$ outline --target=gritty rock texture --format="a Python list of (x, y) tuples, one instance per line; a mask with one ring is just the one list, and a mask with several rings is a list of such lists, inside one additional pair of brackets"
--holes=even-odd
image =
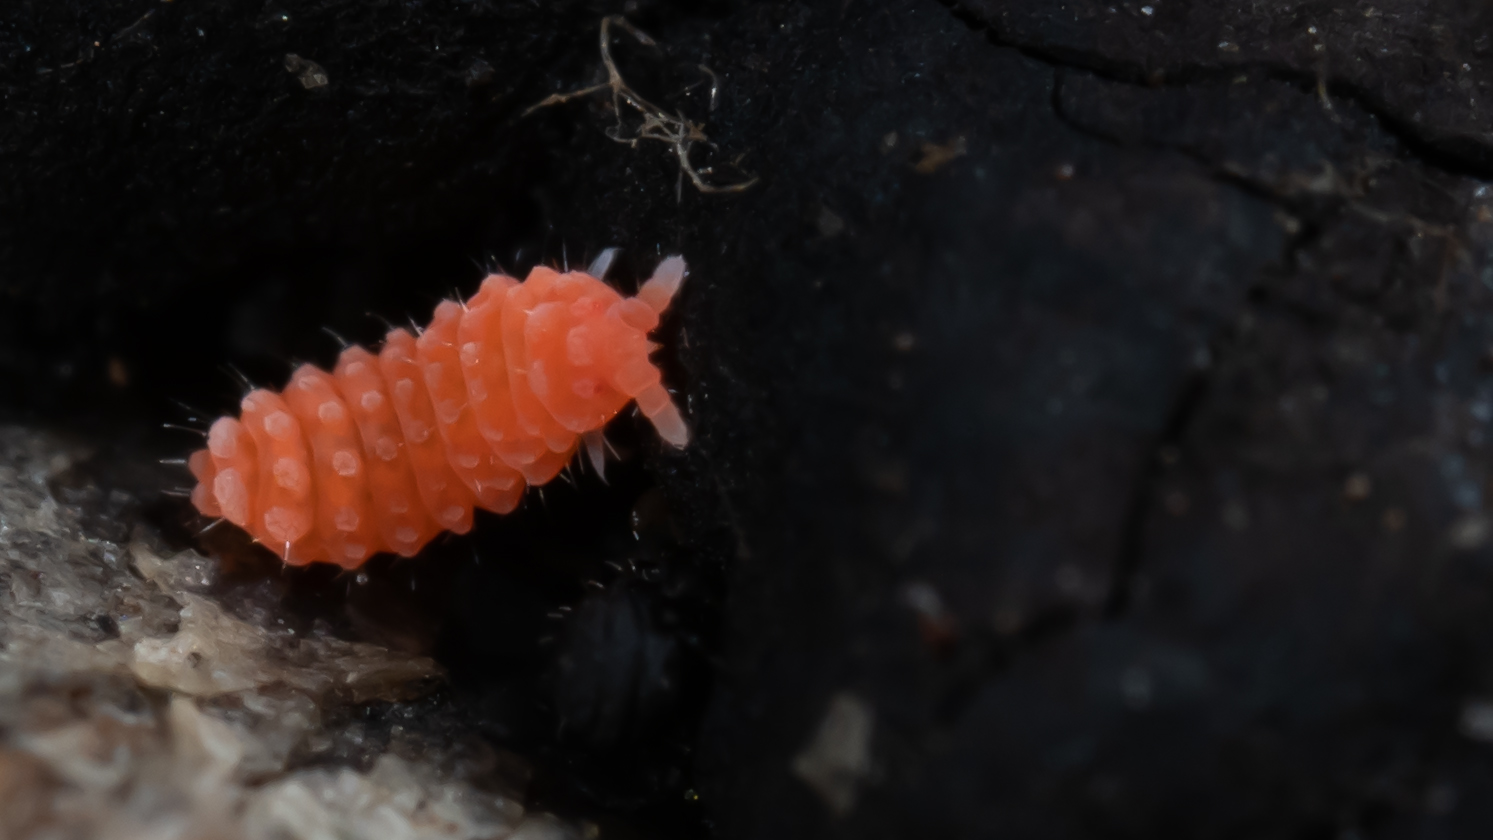
[(1493, 80), (1493, 36), (1489, 36), (1489, 10), (1475, 5), (1369, 1), (1328, 4), (1297, 2), (1240, 5), (1226, 2), (1178, 3), (1111, 3), (1083, 0), (1058, 6), (969, 0), (945, 4), (958, 16), (988, 30), (1003, 43), (1039, 56), (1130, 81), (1162, 86), (1217, 83), (1240, 72), (1262, 73), (1318, 88), (1320, 97), (1344, 98), (1379, 117), (1412, 148), (1434, 155), (1450, 165), (1486, 170), (1493, 162), (1488, 153), (1493, 136), (1493, 122), (1483, 101)]
[(215, 582), (216, 564), (190, 551), (166, 558), (142, 538), (128, 544), (98, 537), (82, 524), (78, 508), (59, 503), (47, 485), (88, 454), (49, 437), (0, 427), (0, 704), (0, 829), (7, 838), (394, 838), (582, 837), (584, 830), (542, 814), (525, 816), (522, 766), (501, 773), (497, 755), (427, 726), (379, 744), (335, 712), (350, 703), (390, 703), (424, 694), (441, 670), (431, 660), (317, 633), (299, 634), (267, 608), (242, 618), (207, 593)]
[[(1056, 51), (1038, 37), (1075, 31), (1147, 64), (1146, 41), (1079, 24), (1022, 37), (1018, 26), (920, 7), (834, 20), (784, 15), (820, 48), (797, 50), (785, 39), (757, 42), (760, 54), (798, 62), (797, 100), (760, 100), (764, 119), (808, 122), (809, 148), (764, 142), (757, 150), (784, 172), (751, 201), (830, 205), (845, 232), (773, 251), (757, 265), (758, 334), (792, 337), (731, 367), (792, 408), (777, 453), (790, 466), (774, 485), (773, 516), (745, 529), (751, 554), (734, 581), (729, 649), (740, 669), (718, 695), (704, 737), (720, 791), (725, 836), (1092, 836), (1467, 833), (1487, 824), (1487, 748), (1465, 723), (1488, 689), (1489, 572), (1484, 492), (1489, 213), (1482, 183), (1423, 155), (1367, 107), (1263, 66), (1154, 86)], [(876, 763), (848, 815), (839, 794), (816, 797), (793, 776), (791, 757), (819, 742), (841, 692), (850, 690), (874, 709)], [(922, 179), (916, 163), (958, 133), (970, 151)], [(1000, 6), (1002, 14), (1055, 21), (1057, 8)], [(1396, 96), (1436, 97), (1416, 79), (1395, 79)], [(766, 368), (803, 372), (790, 385)], [(736, 335), (719, 309), (714, 332)]]
[[(8, 121), (0, 123), (1, 255), (0, 378), (14, 386), (0, 409), (156, 450), (169, 397), (225, 411), (238, 395), (220, 364), (278, 386), (289, 358), (329, 361), (336, 349), (318, 328), (367, 342), (407, 315), (423, 319), (435, 297), (473, 290), (488, 264), (518, 272), (624, 245), (614, 281), (626, 290), (665, 253), (683, 253), (692, 270), (658, 356), (696, 434), (690, 450), (673, 455), (625, 419), (615, 427), (624, 457), (665, 497), (676, 565), (719, 572), (725, 587), (661, 584), (673, 610), (705, 618), (667, 641), (712, 663), (711, 691), (678, 706), (686, 735), (640, 736), (611, 758), (669, 755), (638, 796), (586, 783), (607, 809), (698, 799), (705, 819), (677, 830), (723, 837), (1465, 837), (1493, 829), (1493, 517), (1488, 506), (1493, 380), (1493, 147), (1482, 88), (1490, 82), (1486, 8), (1464, 3), (903, 2), (628, 4), (655, 47), (619, 35), (616, 66), (641, 93), (709, 134), (687, 151), (709, 185), (761, 179), (742, 193), (703, 194), (681, 175), (677, 148), (639, 136), (603, 93), (528, 110), (548, 96), (605, 80), (595, 33), (610, 4), (138, 3), (54, 3), (1, 12)], [(599, 630), (564, 656), (597, 669), (577, 679), (575, 697), (623, 696), (625, 711), (577, 704), (609, 737), (636, 708), (664, 708), (629, 669), (656, 640), (631, 639), (625, 662)], [(520, 623), (489, 637), (471, 629), (519, 612), (510, 576), (468, 573), (451, 624), (489, 663), (543, 635)], [(530, 709), (539, 683), (486, 698), (496, 742), (522, 731), (502, 709)], [(592, 602), (588, 628), (643, 615), (628, 595)], [(179, 627), (130, 630), (155, 639), (196, 632), (213, 620), (190, 608)], [(580, 483), (575, 493), (631, 506), (640, 491)], [(224, 670), (224, 685), (259, 679), (252, 665)], [(398, 777), (366, 765), (358, 785)]]

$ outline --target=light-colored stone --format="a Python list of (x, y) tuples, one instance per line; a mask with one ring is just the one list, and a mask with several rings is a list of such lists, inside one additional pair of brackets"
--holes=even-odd
[(832, 697), (828, 709), (811, 741), (793, 760), (792, 771), (817, 793), (836, 816), (845, 816), (854, 809), (860, 787), (872, 774), (871, 740), (874, 728), (874, 711), (868, 703), (853, 693), (841, 692)]
[[(273, 614), (234, 612), (211, 596), (217, 564), (193, 552), (161, 552), (143, 532), (128, 546), (86, 533), (80, 511), (52, 497), (48, 481), (88, 455), (25, 429), (0, 427), (0, 807), (0, 839), (245, 840), (277, 838), (502, 839), (548, 818), (523, 813), (520, 781), (504, 785), (488, 764), (455, 759), (471, 739), (452, 733), (445, 742), (391, 740), (367, 773), (323, 759), (315, 769), (293, 767), (296, 752), (361, 736), (326, 727), (324, 710), (350, 703), (405, 700), (428, 690), (442, 675), (434, 661), (317, 631), (298, 636)], [(563, 831), (581, 830), (553, 819)]]

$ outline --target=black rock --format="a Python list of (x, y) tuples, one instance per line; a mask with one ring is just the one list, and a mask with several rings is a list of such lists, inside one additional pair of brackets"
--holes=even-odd
[[(636, 140), (638, 110), (619, 126), (606, 91), (528, 111), (547, 97), (606, 80), (595, 35), (610, 5), (139, 3), (23, 3), (1, 13), (0, 208), (0, 413), (164, 448), (147, 430), (179, 398), (213, 414), (231, 409), (237, 389), (223, 365), (278, 386), (292, 358), (328, 362), (336, 349), (318, 328), (372, 342), (384, 328), (364, 315), (423, 318), (437, 297), (474, 288), (488, 264), (518, 272), (623, 246), (615, 281), (628, 288), (665, 254), (683, 253), (691, 272), (658, 354), (696, 435), (682, 454), (621, 420), (667, 505), (678, 556), (726, 578), (721, 630), (698, 636), (716, 667), (702, 722), (673, 792), (699, 804), (717, 837), (1465, 837), (1493, 830), (1493, 522), (1487, 503), (1493, 371), (1493, 134), (1482, 100), (1493, 77), (1485, 9), (1465, 4), (994, 3), (627, 3), (626, 14), (657, 46), (616, 33), (616, 67), (644, 98), (702, 127), (709, 141)], [(672, 599), (710, 628), (720, 592), (707, 584)], [(683, 148), (707, 188), (758, 181), (742, 191), (702, 192), (680, 168)], [(602, 669), (570, 687), (592, 691), (628, 682)], [(595, 718), (600, 742), (628, 726)]]

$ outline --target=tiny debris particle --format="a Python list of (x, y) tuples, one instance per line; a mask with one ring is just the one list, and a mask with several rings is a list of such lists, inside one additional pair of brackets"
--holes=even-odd
[(107, 374), (110, 384), (119, 389), (127, 388), (130, 382), (130, 374), (128, 368), (122, 359), (115, 357), (110, 357), (107, 363)]
[(329, 78), (325, 70), (316, 62), (303, 58), (296, 54), (292, 53), (286, 55), (284, 61), (285, 70), (296, 75), (303, 87), (308, 90), (323, 87), (329, 84)]
[(853, 810), (859, 785), (871, 775), (872, 768), (870, 743), (874, 725), (873, 709), (862, 699), (850, 692), (840, 692), (832, 697), (827, 711), (810, 743), (793, 759), (792, 772), (817, 792), (836, 817), (843, 817)]
[(826, 206), (821, 205), (816, 221), (819, 232), (824, 238), (832, 238), (845, 231), (846, 225), (843, 219)]
[(914, 165), (915, 171), (921, 174), (932, 174), (953, 160), (966, 155), (968, 151), (966, 139), (962, 135), (943, 145), (924, 143), (921, 147), (922, 158)]
[(1222, 513), (1222, 520), (1226, 526), (1235, 531), (1243, 531), (1248, 528), (1250, 521), (1249, 510), (1243, 501), (1236, 499), (1225, 504)]
[(993, 611), (991, 617), (991, 627), (999, 635), (1003, 637), (1013, 636), (1021, 630), (1024, 624), (1023, 614), (1018, 609), (1011, 607), (1000, 607)]
[(933, 585), (925, 581), (914, 581), (903, 588), (903, 599), (905, 604), (919, 614), (935, 618), (941, 618), (945, 612), (941, 597)]
[[(690, 158), (692, 147), (701, 143), (712, 145), (701, 124), (687, 119), (681, 113), (664, 110), (645, 99), (630, 87), (617, 68), (610, 51), (610, 28), (615, 25), (646, 47), (656, 47), (658, 43), (619, 15), (610, 15), (602, 19), (600, 30), (600, 55), (608, 75), (608, 81), (569, 92), (552, 94), (524, 111), (523, 117), (541, 109), (605, 91), (610, 93), (616, 123), (606, 134), (614, 141), (635, 149), (639, 140), (652, 140), (666, 143), (673, 148), (682, 174), (703, 194), (740, 193), (756, 184), (760, 179), (754, 176), (744, 181), (722, 185), (707, 182), (704, 176), (712, 174), (713, 168), (696, 169)], [(624, 106), (636, 113), (641, 122), (635, 129), (624, 126)], [(682, 178), (676, 190), (676, 200), (681, 200)], [(702, 66), (702, 70), (714, 80), (715, 73)], [(712, 83), (712, 111), (714, 107), (716, 89)], [(740, 156), (730, 165), (739, 169)]]
[(1295, 217), (1277, 210), (1273, 217), (1287, 235), (1293, 236), (1299, 233), (1302, 227), (1301, 222)]
[(1190, 502), (1186, 494), (1180, 491), (1174, 491), (1167, 494), (1164, 500), (1164, 505), (1167, 512), (1175, 516), (1181, 516), (1187, 513), (1190, 506)]
[(1478, 548), (1486, 542), (1490, 533), (1490, 523), (1487, 517), (1476, 513), (1471, 513), (1460, 518), (1453, 524), (1449, 532), (1449, 539), (1453, 547), (1466, 550)]
[(1063, 163), (1056, 168), (1055, 175), (1058, 180), (1063, 181), (1071, 180), (1074, 176), (1076, 170), (1072, 163)]
[(495, 77), (495, 71), (489, 63), (479, 58), (474, 60), (466, 69), (465, 80), (467, 88), (474, 88), (491, 84)]
[(1372, 492), (1372, 481), (1368, 475), (1362, 472), (1355, 472), (1347, 477), (1344, 483), (1343, 494), (1348, 501), (1354, 502), (1361, 501), (1369, 497)]
[(1460, 716), (1459, 727), (1463, 735), (1470, 739), (1489, 743), (1493, 743), (1493, 703), (1486, 699), (1468, 700), (1464, 705)]
[(1386, 532), (1394, 533), (1404, 529), (1408, 520), (1406, 513), (1400, 508), (1392, 507), (1385, 510), (1382, 516), (1382, 526)]
[(1426, 792), (1425, 799), (1426, 810), (1434, 815), (1443, 816), (1450, 813), (1455, 809), (1459, 797), (1457, 789), (1448, 783), (1440, 782), (1430, 786)]
[(880, 141), (880, 150), (882, 154), (886, 154), (890, 152), (897, 146), (899, 139), (897, 131), (891, 131), (884, 135)]
[(916, 614), (920, 635), (926, 647), (936, 655), (942, 656), (948, 653), (957, 642), (959, 633), (956, 620), (946, 607), (938, 591), (932, 584), (925, 581), (914, 581), (904, 587), (902, 593), (903, 603)]
[(1065, 595), (1071, 598), (1077, 598), (1083, 594), (1085, 587), (1085, 577), (1081, 569), (1071, 563), (1065, 563), (1057, 569), (1054, 575), (1054, 581), (1059, 590)]
[(893, 339), (893, 347), (900, 352), (910, 352), (916, 346), (916, 338), (914, 334), (908, 331), (904, 331), (896, 334)]
[(1122, 673), (1120, 679), (1120, 692), (1127, 706), (1135, 711), (1141, 711), (1147, 708), (1151, 703), (1154, 689), (1150, 675), (1143, 668), (1136, 666), (1131, 666)]

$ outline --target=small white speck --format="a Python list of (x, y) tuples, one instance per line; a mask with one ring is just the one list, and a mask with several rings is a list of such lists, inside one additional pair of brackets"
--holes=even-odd
[[(1490, 532), (1490, 524), (1488, 518), (1476, 513), (1471, 513), (1465, 515), (1453, 523), (1448, 534), (1450, 543), (1457, 549), (1472, 550), (1480, 547), (1486, 543)], [(1493, 733), (1493, 721), (1489, 723), (1489, 733)], [(1488, 739), (1493, 741), (1493, 734)], [(1492, 710), (1489, 717), (1493, 717)]]
[(1248, 528), (1250, 521), (1249, 511), (1243, 501), (1235, 499), (1225, 504), (1221, 513), (1222, 520), (1226, 526), (1235, 531), (1242, 531)]
[(1151, 679), (1147, 672), (1141, 668), (1132, 666), (1124, 671), (1120, 678), (1120, 690), (1125, 703), (1131, 708), (1138, 711), (1144, 709), (1150, 705), (1153, 694), (1153, 687)]
[(1054, 582), (1060, 591), (1070, 597), (1076, 597), (1082, 594), (1085, 587), (1085, 577), (1081, 569), (1071, 563), (1065, 563), (1057, 569), (1054, 575)]
[(874, 730), (874, 709), (860, 697), (848, 692), (841, 692), (832, 698), (828, 709), (810, 743), (795, 756), (792, 765), (793, 773), (818, 794), (834, 815), (845, 816), (854, 809), (861, 784), (873, 773), (871, 742)]
[(1154, 15), (1154, 8), (1149, 5), (1141, 7), (1141, 11), (1144, 15), (1149, 16)]
[(1461, 715), (1460, 728), (1463, 735), (1469, 739), (1487, 742), (1493, 742), (1493, 704), (1486, 700), (1471, 700), (1464, 705)]
[(919, 614), (931, 619), (941, 618), (945, 615), (946, 611), (941, 598), (936, 588), (931, 584), (924, 581), (916, 581), (907, 585), (903, 590), (903, 600), (905, 604)]

